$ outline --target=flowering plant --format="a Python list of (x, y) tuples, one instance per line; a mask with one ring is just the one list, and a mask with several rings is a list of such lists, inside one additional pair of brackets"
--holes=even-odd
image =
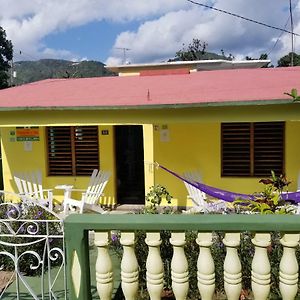
[(288, 203), (282, 199), (282, 194), (291, 182), (287, 179), (285, 175), (276, 176), (274, 171), (271, 171), (271, 177), (266, 179), (262, 179), (258, 182), (264, 184), (264, 188), (262, 192), (258, 193), (254, 193), (252, 199), (239, 199), (235, 200), (233, 204), (238, 211), (241, 208), (246, 211), (263, 214), (283, 214), (292, 213), (295, 209)]

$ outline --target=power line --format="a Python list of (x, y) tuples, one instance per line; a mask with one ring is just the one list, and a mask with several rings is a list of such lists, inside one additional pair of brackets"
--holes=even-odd
[[(279, 35), (275, 42), (273, 46), (269, 51), (269, 52), (267, 53), (268, 57), (275, 48), (281, 37), (284, 33), (283, 30)], [(286, 28), (290, 19), (290, 16), (289, 16), (285, 24), (284, 29)]]
[(300, 34), (295, 33), (291, 31), (281, 28), (275, 26), (269, 25), (265, 23), (248, 18), (241, 16), (237, 14), (233, 13), (211, 6), (196, 2), (192, 0), (186, 0), (189, 2), (196, 5), (204, 7), (220, 12), (236, 17), (244, 20), (258, 24), (263, 26), (281, 31), (292, 34), (294, 36), (300, 36)]

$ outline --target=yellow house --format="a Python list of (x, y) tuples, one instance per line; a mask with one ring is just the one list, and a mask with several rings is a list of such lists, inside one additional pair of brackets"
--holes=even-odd
[[(152, 165), (155, 161), (178, 173), (190, 170), (199, 170), (206, 184), (236, 192), (251, 193), (262, 190), (258, 180), (269, 175), (271, 169), (278, 173), (284, 173), (293, 181), (289, 190), (296, 190), (298, 174), (300, 167), (300, 106), (284, 93), (300, 86), (300, 68), (256, 68), (261, 65), (241, 64), (225, 67), (221, 70), (202, 71), (200, 66), (180, 65), (168, 72), (168, 67), (138, 69), (136, 65), (123, 67), (114, 70), (137, 76), (124, 76), (68, 79), (49, 79), (0, 91), (0, 119), (4, 190), (17, 191), (12, 179), (13, 172), (41, 169), (43, 173), (43, 184), (49, 189), (61, 184), (71, 184), (78, 188), (85, 187), (92, 169), (97, 168), (109, 170), (113, 173), (105, 192), (104, 203), (131, 204), (144, 204), (145, 196), (150, 187), (156, 183), (164, 185), (177, 200), (179, 206), (189, 205), (186, 199), (187, 193), (183, 183), (175, 177)], [(54, 197), (62, 200), (62, 190), (54, 190)]]

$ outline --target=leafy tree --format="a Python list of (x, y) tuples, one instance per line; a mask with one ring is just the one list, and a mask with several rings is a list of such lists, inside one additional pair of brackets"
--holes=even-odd
[(177, 58), (178, 60), (183, 61), (192, 61), (201, 59), (201, 57), (205, 52), (206, 48), (208, 44), (206, 42), (202, 42), (201, 40), (194, 38), (190, 44), (189, 44), (186, 49), (184, 44), (183, 43), (183, 48), (180, 50), (176, 52), (175, 59)]
[[(248, 60), (267, 60), (268, 58), (268, 54), (266, 53), (262, 53), (259, 58), (253, 58), (249, 56), (246, 56), (245, 59)], [(270, 66), (270, 63), (267, 64), (267, 65), (262, 68), (272, 68), (275, 66), (271, 64)]]
[(208, 52), (206, 51), (208, 44), (196, 38), (194, 38), (191, 43), (189, 43), (187, 47), (183, 43), (183, 48), (175, 53), (175, 58), (171, 59), (168, 60), (171, 61), (187, 61), (206, 60), (221, 59), (232, 60), (233, 57), (231, 55), (228, 57), (225, 56), (224, 51), (221, 51), (222, 55), (219, 55), (215, 53)]
[(11, 41), (6, 39), (6, 33), (4, 29), (0, 26), (0, 89), (2, 89), (8, 87), (8, 77), (9, 79), (8, 71), (10, 67), (9, 62), (10, 61), (12, 60), (13, 56), (13, 46)]
[(249, 56), (246, 56), (245, 59), (248, 60), (267, 60), (268, 58), (268, 54), (264, 53), (262, 53), (259, 58), (253, 58)]
[(292, 54), (293, 56), (293, 65), (296, 66), (300, 66), (300, 55), (297, 54), (293, 52), (290, 52), (290, 53), (282, 57), (278, 60), (278, 67), (286, 67), (291, 66)]

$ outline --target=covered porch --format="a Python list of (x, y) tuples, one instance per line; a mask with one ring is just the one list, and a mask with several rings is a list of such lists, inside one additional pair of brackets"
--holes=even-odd
[[(50, 189), (62, 184), (71, 184), (78, 188), (85, 188), (90, 175), (55, 173), (56, 169), (50, 174), (49, 154), (51, 150), (49, 144), (49, 128), (97, 128), (96, 145), (100, 169), (111, 171), (111, 176), (105, 191), (105, 197), (101, 199), (102, 203), (113, 206), (119, 204), (143, 205), (145, 200), (144, 196), (154, 184), (164, 185), (170, 192), (175, 199), (176, 205), (184, 207), (192, 205), (187, 199), (187, 192), (183, 183), (176, 178), (161, 170), (154, 167), (153, 162), (157, 162), (180, 174), (190, 170), (197, 170), (201, 172), (203, 181), (209, 185), (236, 192), (251, 193), (262, 190), (258, 180), (269, 175), (245, 176), (222, 176), (222, 124), (256, 123), (261, 122), (265, 124), (279, 122), (284, 124), (282, 151), (282, 160), (283, 172), (292, 182), (289, 187), (290, 191), (296, 191), (300, 162), (298, 151), (300, 144), (299, 132), (300, 128), (300, 111), (297, 104), (289, 102), (285, 104), (208, 107), (202, 107), (175, 109), (166, 107), (162, 108), (140, 110), (128, 109), (120, 111), (112, 110), (82, 110), (78, 111), (66, 110), (7, 112), (0, 112), (4, 190), (17, 192), (13, 180), (14, 172), (33, 170), (41, 169), (43, 176), (43, 185)], [(32, 141), (18, 141), (17, 132), (18, 127), (26, 128), (33, 126), (38, 127), (38, 140)], [(138, 182), (140, 187), (133, 198), (127, 198), (120, 188), (120, 179), (125, 179), (128, 195), (133, 195)], [(54, 190), (54, 197), (60, 202), (63, 197), (62, 190)], [(135, 162), (137, 168), (130, 179), (129, 166), (133, 167)], [(118, 128), (126, 128), (118, 138), (116, 132)], [(127, 161), (124, 165), (122, 159)], [(123, 199), (118, 198), (119, 194)]]

